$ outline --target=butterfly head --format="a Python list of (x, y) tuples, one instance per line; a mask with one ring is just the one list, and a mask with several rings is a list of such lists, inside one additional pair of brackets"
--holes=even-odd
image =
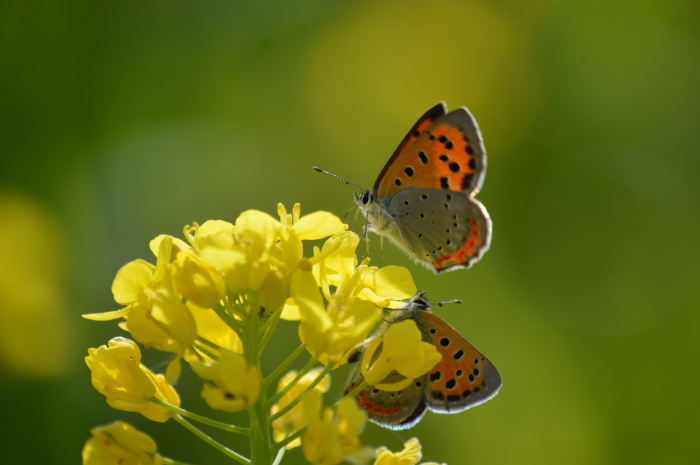
[(361, 193), (355, 193), (354, 196), (355, 203), (362, 209), (366, 208), (373, 202), (375, 197), (373, 191), (366, 190)]

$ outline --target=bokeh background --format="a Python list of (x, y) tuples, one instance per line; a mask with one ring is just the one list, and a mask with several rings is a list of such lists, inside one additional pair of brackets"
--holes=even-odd
[[(257, 208), (275, 214), (277, 203), (301, 203), (304, 212), (325, 209), (342, 216), (352, 205), (352, 188), (311, 170), (315, 164), (369, 188), (403, 135), (423, 112), (442, 99), (451, 107), (467, 105), (480, 123), (489, 157), (489, 172), (479, 197), (491, 214), (495, 228), (491, 250), (473, 269), (436, 276), (412, 263), (390, 244), (380, 254), (377, 240), (371, 244), (373, 265), (405, 264), (432, 300), (464, 299), (438, 311), (495, 362), (504, 380), (500, 395), (488, 403), (458, 415), (429, 415), (414, 429), (398, 433), (368, 425), (364, 442), (397, 450), (405, 439), (418, 435), (424, 447), (424, 459), (453, 464), (700, 464), (700, 10), (692, 0), (619, 0), (329, 1), (325, 0), (94, 2), (54, 1), (4, 2), (0, 8), (0, 439), (0, 455), (6, 463), (76, 464), (90, 428), (121, 417), (153, 436), (166, 456), (192, 464), (228, 462), (173, 422), (162, 425), (109, 407), (91, 386), (83, 358), (87, 351), (122, 333), (115, 324), (84, 321), (79, 314), (116, 309), (109, 287), (119, 266), (138, 257), (152, 260), (147, 241), (161, 233), (179, 236), (185, 224), (213, 219), (234, 220), (243, 209)], [(297, 345), (294, 325), (284, 326), (267, 358), (270, 367)], [(196, 377), (186, 372), (180, 388), (187, 408), (206, 414)], [(149, 366), (162, 369), (163, 355), (148, 353)], [(284, 463), (304, 463), (298, 448), (287, 455)], [(334, 393), (340, 391), (345, 372), (334, 378)]]

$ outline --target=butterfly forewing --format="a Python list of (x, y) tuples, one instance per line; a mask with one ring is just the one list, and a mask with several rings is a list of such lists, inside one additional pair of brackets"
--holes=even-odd
[(430, 338), (431, 343), (435, 346), (442, 355), (442, 359), (427, 376), (428, 385), (425, 394), (425, 401), (429, 409), (437, 412), (452, 413), (461, 411), (484, 402), (496, 395), (501, 385), (501, 378), (494, 365), (477, 349), (472, 345), (446, 322), (432, 313), (421, 310), (420, 315), (421, 331)]
[(477, 200), (470, 197), (467, 193), (446, 191), (431, 189), (406, 189), (398, 193), (391, 198), (387, 209), (394, 212), (399, 237), (391, 237), (400, 244), (404, 243), (411, 249), (406, 251), (420, 262), (429, 264), (438, 273), (456, 268), (467, 268), (477, 261), (489, 249), (491, 234), (491, 221), (483, 205)]
[(406, 188), (415, 187), (465, 192), (475, 196), (483, 182), (486, 166), (486, 154), (476, 121), (465, 107), (461, 107), (439, 118), (411, 142), (409, 135), (398, 148), (408, 143), (403, 150), (394, 154), (382, 171), (375, 185), (376, 195), (380, 198), (390, 196)]
[(396, 149), (380, 173), (374, 185), (375, 192), (379, 187), (379, 185), (384, 176), (385, 172), (390, 168), (396, 158), (400, 156), (405, 150), (408, 147), (427, 129), (434, 124), (437, 119), (445, 115), (447, 111), (446, 106), (444, 102), (440, 102), (425, 113), (414, 125)]

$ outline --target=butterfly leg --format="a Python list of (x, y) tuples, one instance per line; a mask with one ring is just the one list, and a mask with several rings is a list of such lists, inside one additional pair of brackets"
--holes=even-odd
[(369, 220), (369, 214), (365, 212), (365, 224), (363, 228), (363, 238), (366, 242), (366, 254), (364, 258), (366, 258), (370, 256), (370, 245), (369, 232), (372, 231), (372, 226)]

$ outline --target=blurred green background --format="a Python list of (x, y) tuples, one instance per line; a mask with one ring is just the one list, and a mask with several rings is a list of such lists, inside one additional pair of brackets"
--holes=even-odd
[[(419, 436), (426, 460), (459, 464), (700, 464), (700, 10), (695, 1), (501, 0), (415, 2), (344, 1), (82, 2), (56, 1), (3, 2), (0, 8), (0, 382), (0, 455), (5, 463), (77, 463), (90, 428), (121, 417), (154, 437), (165, 456), (196, 464), (229, 462), (174, 423), (155, 424), (136, 414), (112, 410), (90, 384), (85, 352), (122, 333), (115, 324), (84, 321), (79, 314), (116, 309), (109, 287), (118, 267), (138, 257), (153, 261), (147, 242), (160, 233), (180, 236), (183, 225), (215, 218), (233, 221), (242, 210), (254, 208), (275, 214), (277, 203), (301, 203), (303, 213), (321, 209), (341, 215), (352, 206), (352, 188), (310, 170), (315, 164), (369, 188), (405, 132), (423, 112), (442, 99), (452, 108), (466, 104), (480, 123), (489, 157), (489, 172), (480, 197), (495, 222), (492, 248), (473, 269), (437, 276), (415, 265), (389, 244), (382, 255), (373, 241), (373, 265), (405, 264), (432, 300), (464, 299), (438, 311), (495, 362), (503, 377), (502, 393), (487, 404), (457, 415), (428, 414), (415, 429), (395, 433), (369, 424), (363, 440), (398, 451), (404, 439)], [(293, 324), (283, 325), (275, 348), (267, 354), (270, 368), (298, 344)], [(206, 414), (196, 378), (187, 370), (180, 387), (186, 408)], [(167, 359), (149, 352), (148, 365), (156, 369)], [(303, 463), (298, 448), (283, 463)], [(342, 388), (343, 370), (334, 379), (334, 394)]]

